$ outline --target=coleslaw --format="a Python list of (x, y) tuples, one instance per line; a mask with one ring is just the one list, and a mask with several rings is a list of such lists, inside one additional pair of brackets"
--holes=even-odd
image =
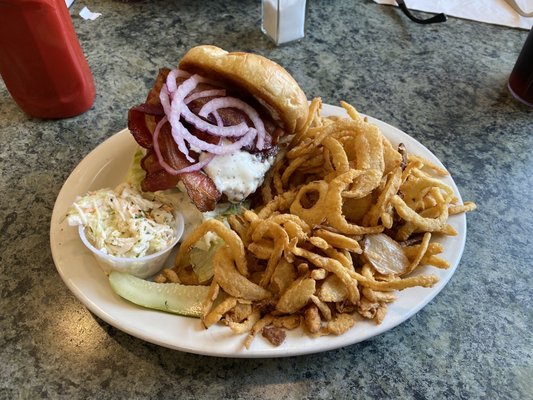
[(126, 182), (113, 189), (102, 189), (90, 192), (82, 197), (78, 197), (67, 212), (67, 221), (70, 226), (84, 225), (86, 236), (94, 247), (106, 254), (120, 257), (137, 258), (156, 253), (169, 247), (176, 238), (176, 220), (172, 206), (161, 201), (143, 196), (139, 190)]

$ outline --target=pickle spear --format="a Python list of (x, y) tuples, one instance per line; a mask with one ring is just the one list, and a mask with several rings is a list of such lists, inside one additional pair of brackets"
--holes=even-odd
[(126, 273), (112, 271), (109, 276), (109, 281), (112, 288), (119, 296), (133, 303), (143, 307), (191, 317), (202, 317), (202, 304), (207, 294), (209, 286), (200, 286), (184, 285), (176, 283), (158, 283), (145, 280)]

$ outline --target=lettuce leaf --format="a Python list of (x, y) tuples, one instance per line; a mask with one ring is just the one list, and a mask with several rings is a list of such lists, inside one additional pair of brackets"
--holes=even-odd
[(141, 165), (141, 161), (145, 154), (145, 150), (139, 146), (138, 146), (133, 156), (128, 172), (127, 172), (125, 181), (130, 184), (135, 188), (140, 189), (141, 183), (144, 178), (146, 174), (145, 170), (142, 169)]
[(197, 247), (193, 247), (189, 254), (189, 260), (194, 271), (197, 276), (200, 283), (204, 283), (213, 277), (214, 273), (213, 264), (213, 258), (217, 250), (224, 245), (224, 241), (220, 237), (216, 236), (216, 238), (211, 241), (211, 246), (206, 250)]

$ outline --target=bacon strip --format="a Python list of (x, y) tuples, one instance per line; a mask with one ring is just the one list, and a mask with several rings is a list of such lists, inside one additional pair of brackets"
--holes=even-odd
[[(161, 107), (159, 99), (159, 92), (168, 74), (169, 69), (161, 69), (154, 85), (147, 97), (146, 105), (136, 106), (129, 110), (128, 117), (128, 128), (139, 145), (148, 150), (140, 165), (147, 173), (141, 185), (143, 191), (154, 191), (174, 188), (181, 179), (189, 196), (198, 209), (202, 212), (213, 210), (221, 196), (214, 183), (208, 176), (199, 171), (173, 176), (161, 167), (153, 150), (153, 133), (155, 126), (162, 116), (157, 107)], [(165, 161), (175, 169), (180, 169), (192, 165), (179, 150), (172, 137), (170, 124), (166, 123), (161, 130), (159, 138), (160, 147)]]
[(206, 175), (199, 171), (176, 175), (172, 175), (162, 168), (157, 159), (155, 152), (149, 149), (146, 155), (141, 162), (141, 167), (147, 171), (147, 174), (141, 185), (142, 191), (154, 191), (175, 188), (179, 181), (182, 181), (190, 198), (195, 205), (201, 212), (212, 211), (215, 207), (221, 195), (211, 179)]

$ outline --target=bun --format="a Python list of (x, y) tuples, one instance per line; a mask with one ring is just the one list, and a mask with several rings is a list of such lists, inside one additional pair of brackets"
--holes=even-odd
[(244, 90), (249, 93), (263, 106), (268, 110), (274, 120), (285, 130), (286, 134), (291, 134), (302, 128), (309, 114), (307, 98), (305, 94), (291, 75), (283, 68), (271, 60), (256, 54), (240, 52), (228, 52), (213, 45), (202, 45), (190, 49), (180, 61), (179, 68), (192, 73), (197, 73), (203, 76), (225, 82), (236, 88)]

